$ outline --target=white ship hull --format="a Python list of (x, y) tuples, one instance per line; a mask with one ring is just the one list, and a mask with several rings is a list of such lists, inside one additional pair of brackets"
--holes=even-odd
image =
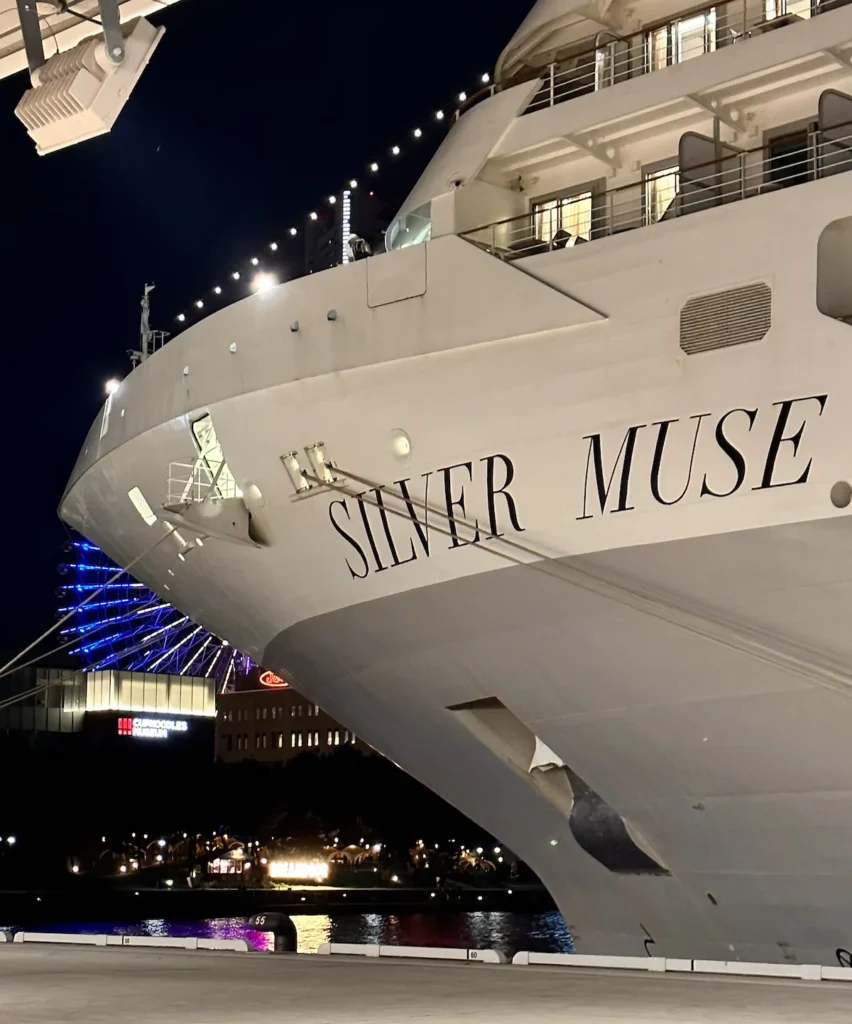
[[(817, 239), (827, 223), (852, 213), (845, 174), (672, 222), (507, 266), (455, 236), (292, 283), (224, 310), (187, 331), (129, 377), (93, 428), (61, 506), (62, 517), (126, 565), (157, 538), (127, 498), (138, 486), (156, 510), (164, 500), (169, 464), (193, 454), (190, 421), (210, 412), (229, 466), (245, 494), (260, 547), (211, 539), (180, 563), (171, 537), (133, 568), (134, 574), (192, 618), (275, 671), (486, 828), (532, 866), (553, 894), (582, 952), (835, 963), (837, 948), (852, 946), (852, 632), (849, 628), (852, 540), (847, 510), (831, 503), (832, 486), (852, 478), (852, 327), (818, 314), (813, 298)], [(549, 799), (522, 762), (528, 736), (537, 736), (623, 818), (637, 842), (668, 874), (622, 874), (582, 849), (558, 800)], [(772, 327), (762, 341), (687, 357), (678, 345), (679, 311), (688, 298), (756, 282), (772, 289)], [(280, 457), (320, 441), (339, 469), (337, 485), (298, 498)], [(376, 507), (352, 496), (370, 487), (406, 485), (412, 508), (388, 495), (387, 530)], [(518, 736), (487, 734), (487, 707), (506, 708)], [(446, 513), (479, 523), (479, 542), (459, 523), (456, 544)], [(379, 304), (380, 291), (400, 287), (411, 297)], [(411, 438), (410, 457), (398, 457), (397, 431)]]

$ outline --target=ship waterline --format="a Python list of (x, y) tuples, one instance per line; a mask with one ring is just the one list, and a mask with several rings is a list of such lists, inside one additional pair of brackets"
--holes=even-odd
[[(61, 505), (61, 516), (125, 566), (163, 536), (132, 572), (183, 613), (264, 664), (497, 836), (537, 872), (556, 900), (580, 952), (831, 964), (852, 944), (852, 635), (847, 625), (851, 579), (852, 327), (817, 310), (818, 252), (827, 229), (852, 217), (845, 174), (838, 174), (575, 246), (507, 262), (453, 234), (271, 289), (202, 320), (137, 368), (114, 394), (92, 429)], [(684, 343), (688, 303), (739, 290), (763, 310), (759, 334), (694, 353)], [(239, 492), (219, 502), (168, 499), (169, 465), (200, 457), (195, 424), (208, 417)], [(158, 515), (149, 524), (127, 496), (136, 488)], [(851, 10), (816, 19), (842, 18), (852, 40)], [(738, 317), (728, 309), (724, 323), (735, 336)], [(164, 525), (178, 526), (186, 551)]]

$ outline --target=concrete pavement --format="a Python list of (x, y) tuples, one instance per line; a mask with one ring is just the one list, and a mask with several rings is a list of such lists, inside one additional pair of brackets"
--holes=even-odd
[(260, 954), (231, 954), (119, 948), (38, 947), (0, 944), (0, 1023), (5, 1024), (231, 1024), (415, 1024), (426, 1020), (438, 1024), (510, 1024), (670, 1024), (848, 1024), (852, 1018), (852, 985), (840, 983), (644, 974), (543, 967), (519, 967), (447, 962), (413, 962)]

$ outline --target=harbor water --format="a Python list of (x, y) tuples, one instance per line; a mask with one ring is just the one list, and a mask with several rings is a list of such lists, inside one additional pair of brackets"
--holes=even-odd
[[(573, 952), (573, 946), (568, 927), (558, 912), (528, 914), (513, 912), (484, 911), (453, 914), (388, 914), (292, 915), (298, 933), (298, 952), (316, 953), (320, 945), (325, 942), (468, 948), (496, 948), (510, 955), (520, 949), (542, 952)], [(194, 921), (171, 921), (152, 919), (122, 924), (90, 922), (39, 925), (38, 931), (83, 934), (145, 935), (175, 937), (246, 938), (257, 950), (271, 949), (272, 936), (249, 928), (245, 917), (221, 917)]]

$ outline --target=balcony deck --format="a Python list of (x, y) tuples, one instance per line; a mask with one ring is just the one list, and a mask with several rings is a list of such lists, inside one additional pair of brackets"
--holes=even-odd
[(541, 86), (525, 110), (526, 114), (635, 79), (735, 44), (741, 45), (747, 40), (818, 16), (846, 5), (852, 0), (744, 0), (740, 3), (728, 2), (688, 9), (662, 23), (646, 26), (642, 31), (623, 37), (607, 32), (601, 32), (595, 46), (581, 53), (549, 65), (541, 77)]
[[(569, 247), (656, 224), (785, 188), (792, 187), (852, 169), (852, 121), (811, 131), (801, 148), (785, 151), (783, 157), (761, 148), (737, 152), (726, 146), (718, 160), (676, 169), (677, 193), (663, 210), (659, 209), (647, 180), (603, 192), (558, 200), (544, 208), (462, 232), (461, 237), (506, 261)], [(569, 224), (574, 226), (573, 233), (566, 228)]]

